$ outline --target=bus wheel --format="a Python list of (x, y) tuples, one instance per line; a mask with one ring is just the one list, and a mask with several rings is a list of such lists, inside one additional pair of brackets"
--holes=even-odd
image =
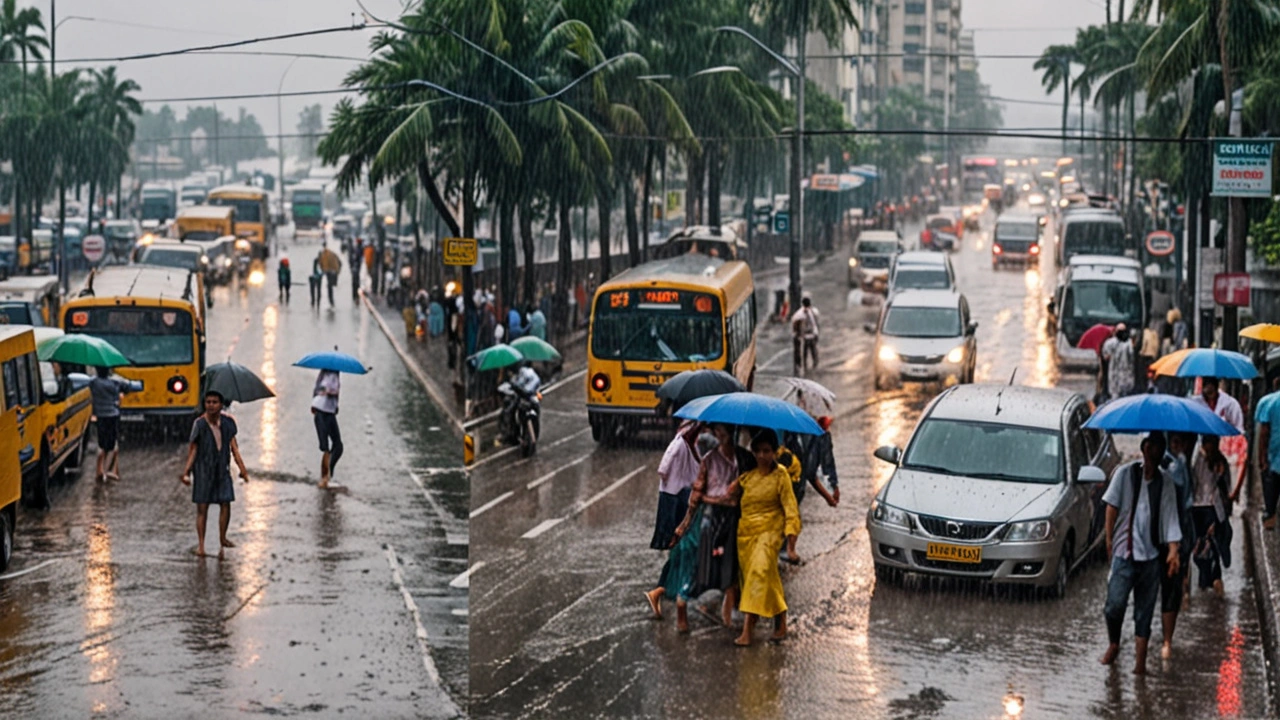
[(64, 464), (66, 470), (70, 479), (77, 479), (80, 474), (86, 453), (88, 438), (88, 428), (86, 427), (79, 440), (74, 451), (68, 457)]
[(49, 508), (49, 450), (42, 442), (41, 451), (41, 459), (36, 467), (29, 486), (31, 491), (28, 495), (28, 506), (43, 509)]
[(598, 443), (601, 442), (603, 435), (603, 422), (593, 417), (589, 417), (589, 422), (591, 430), (592, 440)]
[(13, 543), (15, 508), (11, 506), (0, 511), (0, 572), (7, 570), (11, 560)]

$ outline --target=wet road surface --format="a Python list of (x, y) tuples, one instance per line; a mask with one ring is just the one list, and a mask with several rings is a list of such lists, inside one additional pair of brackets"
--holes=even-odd
[[(251, 714), (408, 718), (458, 716), (467, 694), (467, 590), (449, 583), (466, 568), (469, 489), (454, 435), (363, 308), (353, 304), (346, 270), (337, 291), (336, 309), (309, 310), (305, 276), (319, 241), (281, 242), (295, 267), (292, 302), (286, 307), (276, 302), (275, 257), (267, 262), (265, 287), (218, 287), (208, 319), (208, 362), (230, 359), (248, 366), (275, 388), (278, 399), (231, 408), (239, 424), (239, 444), (252, 481), (236, 483), (227, 560), (197, 559), (191, 490), (178, 482), (186, 445), (135, 432), (123, 439), (119, 483), (94, 483), (91, 464), (81, 478), (55, 488), (51, 511), (19, 510), (14, 563), (0, 586), (0, 715), (19, 717), (223, 717)], [(315, 372), (290, 366), (303, 354), (335, 345), (362, 358), (374, 371), (362, 377), (344, 376), (339, 418), (346, 448), (333, 480), (346, 489), (334, 493), (317, 489), (320, 456), (309, 407)], [(211, 508), (209, 550), (216, 550), (216, 508)]]
[[(846, 290), (844, 249), (806, 275), (806, 288), (823, 314), (822, 366), (812, 377), (836, 391), (842, 408), (833, 428), (843, 501), (833, 509), (810, 492), (801, 507), (805, 525), (797, 546), (806, 566), (782, 569), (791, 619), (788, 642), (771, 647), (759, 628), (756, 647), (736, 648), (730, 632), (691, 611), (691, 634), (677, 635), (670, 602), (665, 622), (652, 620), (642, 593), (655, 585), (665, 555), (648, 549), (656, 503), (656, 468), (667, 439), (653, 432), (621, 450), (596, 447), (587, 428), (581, 382), (547, 396), (539, 455), (526, 461), (497, 455), (473, 468), (471, 611), (472, 712), (479, 717), (734, 717), (1001, 718), (1007, 693), (1023, 697), (1026, 717), (1175, 718), (1254, 717), (1269, 712), (1253, 589), (1240, 560), (1226, 573), (1226, 597), (1195, 591), (1179, 622), (1174, 657), (1165, 664), (1154, 650), (1146, 679), (1132, 677), (1132, 621), (1127, 622), (1120, 658), (1112, 669), (1096, 662), (1107, 642), (1102, 616), (1107, 567), (1097, 558), (1073, 574), (1066, 599), (1056, 602), (965, 584), (923, 582), (910, 578), (900, 586), (877, 583), (864, 528), (867, 506), (892, 469), (870, 456), (875, 446), (904, 444), (936, 386), (875, 392), (869, 370), (873, 338), (861, 329), (877, 310)], [(1052, 289), (1054, 270), (991, 269), (989, 235), (969, 233), (952, 261), (979, 328), (977, 382), (1007, 382), (1016, 368), (1019, 384), (1066, 387), (1092, 396), (1092, 376), (1058, 373), (1044, 328), (1045, 302)], [(762, 325), (757, 390), (781, 396), (790, 361), (789, 333), (783, 325)], [(1120, 447), (1136, 451), (1133, 440), (1121, 438)], [(761, 280), (761, 300), (774, 281)], [(918, 227), (904, 234), (913, 243)]]

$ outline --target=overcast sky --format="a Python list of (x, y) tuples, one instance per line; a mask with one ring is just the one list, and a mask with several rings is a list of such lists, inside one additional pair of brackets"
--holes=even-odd
[[(58, 18), (70, 18), (57, 31), (57, 52), (62, 61), (165, 50), (351, 24), (360, 11), (354, 0), (220, 0), (211, 3), (188, 0), (63, 0), (57, 3)], [(219, 55), (189, 55), (120, 63), (120, 73), (141, 83), (143, 99), (263, 93), (275, 93), (287, 68), (283, 86), (285, 92), (337, 88), (354, 61), (303, 58), (292, 63), (289, 57)], [(1047, 44), (1073, 41), (1078, 25), (1104, 22), (1103, 0), (963, 0), (962, 15), (964, 26), (975, 29), (977, 54), (1038, 54)], [(994, 96), (1042, 102), (1060, 97), (1046, 98), (1030, 60), (979, 59), (982, 75)], [(366, 57), (371, 29), (252, 45), (241, 49), (247, 52), (298, 52)], [(1061, 114), (1052, 106), (1009, 104), (1005, 106), (1006, 127), (1055, 127)], [(268, 134), (276, 131), (277, 115), (275, 99), (218, 101), (223, 112), (233, 116), (240, 105), (255, 114)], [(293, 132), (302, 106), (319, 100), (327, 115), (337, 96), (283, 98), (284, 133)], [(366, 7), (380, 16), (395, 17), (402, 4), (397, 0), (364, 0)], [(49, 1), (28, 3), (40, 8), (48, 21)], [(185, 103), (174, 103), (180, 117)]]

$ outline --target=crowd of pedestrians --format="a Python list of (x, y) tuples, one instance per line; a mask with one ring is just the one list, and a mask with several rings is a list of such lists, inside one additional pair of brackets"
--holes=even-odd
[[(742, 618), (736, 645), (749, 646), (759, 618), (773, 618), (772, 642), (781, 642), (787, 635), (787, 606), (779, 563), (801, 565), (796, 545), (802, 526), (799, 505), (808, 484), (833, 507), (839, 503), (839, 490), (829, 431), (831, 418), (819, 418), (824, 435), (788, 437), (784, 444), (773, 430), (684, 421), (668, 446), (658, 467), (659, 485), (657, 516), (650, 547), (668, 553), (657, 583), (645, 596), (653, 617), (663, 619), (663, 599), (675, 601), (678, 632), (689, 632), (688, 605), (727, 628), (738, 629), (737, 616)], [(698, 604), (705, 596), (720, 593), (719, 613)]]

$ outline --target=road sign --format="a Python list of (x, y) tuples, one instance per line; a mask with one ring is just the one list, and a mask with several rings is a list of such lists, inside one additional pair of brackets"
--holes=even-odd
[(1270, 197), (1272, 189), (1271, 159), (1273, 147), (1272, 143), (1246, 140), (1215, 140), (1213, 146), (1212, 195), (1224, 197)]
[(1148, 253), (1154, 256), (1167, 256), (1173, 253), (1175, 248), (1175, 236), (1170, 232), (1161, 230), (1157, 230), (1148, 234), (1145, 242)]
[(777, 234), (786, 234), (790, 232), (789, 211), (780, 211), (774, 214), (773, 230)]
[(815, 190), (839, 191), (840, 187), (840, 180), (838, 175), (830, 174), (816, 174), (811, 177), (810, 187)]
[(472, 266), (476, 264), (478, 259), (478, 244), (475, 238), (445, 238), (443, 246), (443, 259), (445, 265), (454, 266)]
[(1250, 305), (1250, 277), (1248, 273), (1219, 273), (1214, 276), (1213, 293), (1215, 302), (1220, 305), (1241, 307)]
[(82, 253), (85, 259), (91, 263), (95, 263), (102, 259), (105, 252), (106, 245), (104, 236), (98, 235), (88, 235), (83, 238), (81, 245)]

